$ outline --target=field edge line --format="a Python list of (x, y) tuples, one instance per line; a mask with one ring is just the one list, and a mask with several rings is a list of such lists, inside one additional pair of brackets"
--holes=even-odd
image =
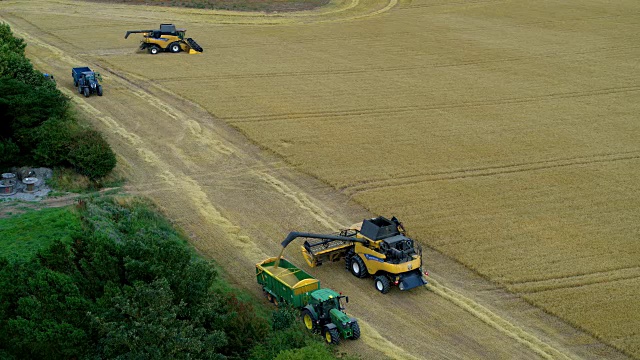
[(467, 297), (441, 284), (432, 278), (427, 288), (436, 294), (448, 300), (474, 316), (483, 322), (526, 346), (545, 359), (562, 359), (569, 360), (574, 359), (536, 337), (536, 336), (511, 323), (490, 310)]

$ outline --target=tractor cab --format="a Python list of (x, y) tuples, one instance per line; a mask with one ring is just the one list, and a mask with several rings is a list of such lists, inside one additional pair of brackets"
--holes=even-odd
[(311, 293), (310, 303), (317, 306), (319, 314), (325, 315), (332, 309), (345, 310), (341, 300), (344, 299), (348, 304), (348, 297), (340, 295), (340, 294), (332, 290), (328, 289), (320, 289)]
[(82, 74), (86, 82), (87, 81), (95, 81), (95, 76), (93, 72), (86, 72)]
[(87, 72), (83, 72), (81, 75), (83, 79), (84, 84), (85, 84), (94, 88), (98, 85), (98, 80), (102, 81), (101, 75), (96, 72), (91, 71)]

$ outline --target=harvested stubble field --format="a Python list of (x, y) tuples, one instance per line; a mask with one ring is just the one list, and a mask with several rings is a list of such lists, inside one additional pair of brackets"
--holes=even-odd
[[(420, 289), (407, 293), (376, 294), (369, 281), (354, 279), (337, 264), (312, 270), (324, 285), (349, 292), (351, 313), (363, 320), (363, 341), (347, 343), (345, 348), (372, 357), (425, 358), (625, 358), (623, 354), (594, 340), (591, 335), (632, 357), (640, 358), (640, 223), (640, 147), (640, 90), (638, 1), (487, 1), (369, 0), (333, 1), (325, 8), (298, 13), (270, 15), (79, 2), (34, 0), (0, 2), (0, 17), (29, 42), (29, 53), (38, 67), (54, 74), (63, 87), (109, 136), (119, 154), (121, 170), (131, 176), (133, 188), (154, 198), (191, 235), (196, 246), (222, 263), (242, 287), (254, 288), (253, 264), (279, 252), (278, 243), (290, 230), (327, 232), (352, 223), (371, 213), (399, 216), (415, 238), (435, 249), (425, 255), (434, 280), (430, 291)], [(202, 55), (136, 53), (136, 39), (123, 40), (125, 30), (155, 28), (161, 22), (174, 22), (206, 49)], [(85, 63), (104, 72), (105, 97), (79, 99), (73, 92), (67, 69)], [(285, 255), (301, 266), (305, 263), (294, 248)], [(213, 236), (227, 240), (212, 244)]]

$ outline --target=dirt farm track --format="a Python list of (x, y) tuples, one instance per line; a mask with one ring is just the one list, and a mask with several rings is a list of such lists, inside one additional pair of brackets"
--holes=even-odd
[[(28, 41), (27, 54), (38, 69), (54, 74), (60, 88), (107, 138), (118, 154), (119, 170), (128, 176), (131, 191), (149, 196), (191, 237), (194, 246), (223, 266), (231, 281), (260, 296), (254, 276), (254, 263), (279, 253), (279, 242), (291, 231), (332, 232), (373, 215), (399, 216), (413, 237), (423, 244), (431, 285), (406, 292), (377, 293), (370, 280), (356, 279), (338, 263), (307, 270), (326, 286), (350, 295), (348, 311), (362, 322), (362, 340), (341, 343), (342, 349), (372, 359), (640, 359), (640, 287), (640, 62), (640, 2), (634, 0), (526, 1), (510, 0), (334, 0), (324, 8), (298, 13), (244, 13), (57, 0), (0, 0), (0, 20), (9, 23), (16, 35)], [(159, 23), (174, 23), (206, 49), (199, 55), (161, 53), (155, 56), (137, 51), (139, 36), (123, 37), (127, 30), (158, 28)], [(69, 69), (85, 65), (102, 72), (105, 96), (84, 98), (74, 90)], [(290, 246), (284, 256), (300, 266), (305, 264), (296, 246)]]

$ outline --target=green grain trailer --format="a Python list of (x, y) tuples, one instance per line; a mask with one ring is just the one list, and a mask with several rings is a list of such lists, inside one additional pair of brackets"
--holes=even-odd
[(283, 302), (301, 310), (302, 321), (309, 330), (322, 333), (328, 343), (338, 344), (341, 337), (345, 339), (358, 339), (360, 335), (360, 330), (357, 320), (345, 314), (343, 310), (342, 301), (348, 302), (348, 298), (330, 289), (321, 289), (319, 280), (314, 278), (288, 261), (281, 258), (276, 266), (277, 258), (270, 258), (256, 264), (256, 271), (257, 281), (261, 286), (266, 297), (277, 306)]
[(257, 282), (264, 287), (263, 288), (265, 295), (269, 300), (277, 305), (282, 302), (289, 304), (297, 308), (301, 308), (308, 303), (311, 292), (320, 288), (320, 282), (285, 259), (281, 259), (277, 268), (274, 268), (277, 258), (270, 258), (256, 265)]

